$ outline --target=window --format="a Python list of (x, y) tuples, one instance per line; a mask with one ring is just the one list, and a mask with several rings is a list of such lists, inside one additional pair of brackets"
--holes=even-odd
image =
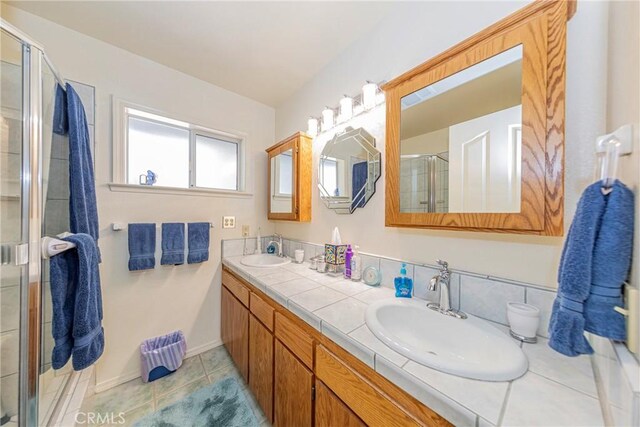
[(221, 132), (215, 131), (127, 106), (123, 106), (122, 130), (126, 148), (121, 152), (125, 155), (123, 171), (113, 174), (123, 178), (124, 182), (131, 185), (152, 185), (164, 187), (210, 189), (230, 191), (241, 191), (241, 174), (242, 138)]

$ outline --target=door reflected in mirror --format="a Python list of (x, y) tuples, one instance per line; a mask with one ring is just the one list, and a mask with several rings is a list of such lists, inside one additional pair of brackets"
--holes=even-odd
[(522, 46), (519, 45), (403, 97), (401, 101), (400, 150), (400, 211), (404, 213), (472, 213), (481, 212), (502, 213), (521, 212), (521, 192)]
[(271, 213), (293, 213), (293, 207), (294, 184), (293, 173), (293, 154), (292, 149), (290, 149), (276, 156), (270, 158), (271, 166), (271, 175), (270, 179), (271, 185)]

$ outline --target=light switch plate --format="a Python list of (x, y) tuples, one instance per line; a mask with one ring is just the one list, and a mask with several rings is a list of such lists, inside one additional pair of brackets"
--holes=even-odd
[(235, 228), (235, 216), (224, 216), (223, 219), (223, 227), (224, 229)]
[(248, 225), (243, 225), (242, 228), (242, 236), (245, 237), (249, 237), (250, 231), (250, 226)]

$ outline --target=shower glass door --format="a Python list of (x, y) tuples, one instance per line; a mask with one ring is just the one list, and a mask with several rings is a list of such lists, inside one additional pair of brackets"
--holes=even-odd
[(28, 107), (28, 95), (26, 90), (28, 85), (23, 58), (28, 52), (21, 42), (3, 30), (1, 34), (0, 49), (0, 173), (1, 177), (0, 190), (0, 234), (1, 254), (0, 277), (0, 393), (0, 425), (10, 420), (19, 422), (21, 385), (26, 383), (20, 379), (27, 373), (21, 363), (21, 346), (24, 353), (27, 337), (25, 333), (26, 311), (21, 309), (27, 298), (26, 291), (28, 283), (27, 269), (28, 217), (28, 177), (29, 153), (25, 151), (28, 141), (28, 129), (25, 125)]

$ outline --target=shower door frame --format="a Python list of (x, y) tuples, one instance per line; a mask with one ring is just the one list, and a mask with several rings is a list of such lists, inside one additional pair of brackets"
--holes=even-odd
[(18, 421), (20, 426), (38, 426), (38, 414), (42, 307), (41, 294), (42, 290), (41, 273), (42, 203), (42, 146), (42, 61), (46, 60), (43, 48), (23, 33), (4, 20), (0, 20), (0, 28), (22, 43), (22, 98), (23, 102), (22, 115), (22, 159), (21, 182), (22, 208), (22, 241), (28, 241), (28, 258), (25, 284), (23, 272), (20, 284), (19, 380)]

